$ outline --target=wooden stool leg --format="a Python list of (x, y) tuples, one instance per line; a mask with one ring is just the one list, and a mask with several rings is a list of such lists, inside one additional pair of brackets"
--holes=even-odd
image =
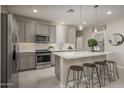
[(75, 87), (75, 71), (73, 71), (73, 87)]
[(115, 64), (115, 69), (117, 77), (118, 78), (119, 78), (119, 74), (116, 62)]
[(105, 68), (105, 64), (103, 67), (103, 71), (104, 83), (104, 87), (106, 84), (106, 75)]
[(79, 86), (79, 79), (80, 81), (79, 76), (79, 71), (77, 71), (77, 75), (76, 78), (77, 76), (76, 83), (77, 89)]
[(84, 73), (84, 77), (86, 85), (86, 86), (88, 89), (87, 78), (85, 71), (82, 73)]
[(101, 65), (99, 65), (97, 69), (98, 69), (99, 78), (101, 83), (102, 85), (103, 83), (103, 79), (102, 75), (103, 69)]
[(113, 63), (112, 66), (113, 72), (112, 70), (113, 75), (113, 79), (115, 82), (115, 67)]
[(111, 64), (109, 64), (109, 70), (111, 78), (111, 81), (113, 81), (113, 76)]
[(107, 73), (110, 83), (111, 81), (111, 77), (109, 69), (109, 67), (110, 66), (106, 65)]
[(67, 88), (69, 76), (70, 72), (70, 68), (69, 68), (67, 77), (66, 86), (65, 87)]
[(91, 87), (90, 86), (90, 79), (89, 68), (86, 68), (86, 72), (87, 84), (87, 88)]
[(91, 84), (92, 86), (91, 87), (93, 88), (93, 78), (94, 72), (94, 68), (92, 68), (91, 71)]
[(96, 72), (98, 79), (100, 89), (101, 88), (101, 84), (99, 75), (97, 66), (96, 68)]
[(92, 87), (92, 83), (90, 82), (92, 82), (91, 78), (92, 74), (90, 73), (92, 73), (92, 69), (90, 67), (89, 70), (89, 87), (91, 88)]

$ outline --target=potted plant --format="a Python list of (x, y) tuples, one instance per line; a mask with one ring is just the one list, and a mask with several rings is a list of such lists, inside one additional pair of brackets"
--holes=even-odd
[(91, 48), (94, 53), (94, 46), (97, 46), (97, 42), (96, 39), (89, 39), (88, 42), (88, 46), (91, 47)]
[(54, 46), (50, 46), (49, 45), (48, 50), (52, 51), (50, 50), (54, 50)]

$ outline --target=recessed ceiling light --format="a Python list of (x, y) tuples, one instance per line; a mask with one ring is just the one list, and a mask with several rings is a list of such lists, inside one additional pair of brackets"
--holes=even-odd
[(86, 23), (87, 22), (83, 22), (84, 26)]
[(35, 9), (34, 10), (33, 8), (33, 12), (36, 13), (39, 11)]
[(110, 15), (112, 14), (112, 11), (108, 11), (107, 14)]
[(64, 22), (61, 22), (61, 24), (64, 24)]

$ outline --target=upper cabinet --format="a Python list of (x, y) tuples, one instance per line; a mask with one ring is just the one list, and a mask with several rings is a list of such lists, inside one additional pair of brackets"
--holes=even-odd
[(66, 43), (70, 43), (75, 44), (76, 40), (76, 31), (74, 27), (68, 27), (67, 29), (66, 27), (65, 36), (65, 41)]
[(25, 42), (25, 23), (22, 21), (17, 21), (19, 29), (18, 33), (19, 37), (19, 42)]
[(50, 41), (51, 43), (55, 43), (56, 41), (56, 26), (52, 25), (50, 25)]
[(18, 22), (19, 32), (18, 31), (19, 38), (19, 42), (25, 42), (30, 43), (31, 41), (31, 43), (35, 42), (35, 24), (31, 23), (29, 23), (22, 21), (16, 21)]
[(35, 42), (35, 24), (33, 23), (25, 23), (26, 27), (25, 26), (26, 36), (26, 40), (25, 41), (29, 43), (31, 42), (31, 43)]
[(18, 31), (19, 37), (19, 42), (31, 43), (35, 43), (35, 36), (38, 35), (44, 35), (49, 36), (49, 42), (51, 43), (55, 43), (56, 41), (56, 25), (49, 25), (49, 23), (47, 24), (42, 24), (42, 20), (41, 23), (39, 21), (25, 18), (16, 16), (17, 21), (19, 29), (19, 33)]
[(36, 34), (41, 35), (49, 35), (49, 25), (37, 24), (36, 25)]

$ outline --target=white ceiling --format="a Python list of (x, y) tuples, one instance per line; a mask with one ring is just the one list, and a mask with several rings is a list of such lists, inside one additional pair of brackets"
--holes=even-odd
[[(59, 23), (63, 22), (67, 25), (74, 25), (76, 26), (80, 24), (79, 12), (80, 6), (78, 5), (46, 5), (48, 6), (44, 5), (11, 5), (7, 6), (7, 7), (10, 12), (15, 14), (24, 16), (29, 17), (40, 19), (41, 19), (54, 22), (58, 24), (61, 24)], [(98, 19), (97, 23), (100, 23), (115, 19), (120, 17), (124, 16), (124, 5), (102, 5), (98, 7), (98, 14), (97, 21)], [(93, 5), (82, 5), (82, 16), (83, 22), (84, 20), (87, 24), (83, 27), (91, 26), (90, 25), (96, 24), (95, 9)], [(69, 10), (67, 9), (74, 9), (74, 12), (70, 14), (66, 12)], [(112, 10), (112, 14), (111, 15), (107, 15), (106, 12), (110, 10), (111, 12)], [(33, 13), (32, 11), (33, 9), (37, 9), (38, 11), (37, 13)]]

